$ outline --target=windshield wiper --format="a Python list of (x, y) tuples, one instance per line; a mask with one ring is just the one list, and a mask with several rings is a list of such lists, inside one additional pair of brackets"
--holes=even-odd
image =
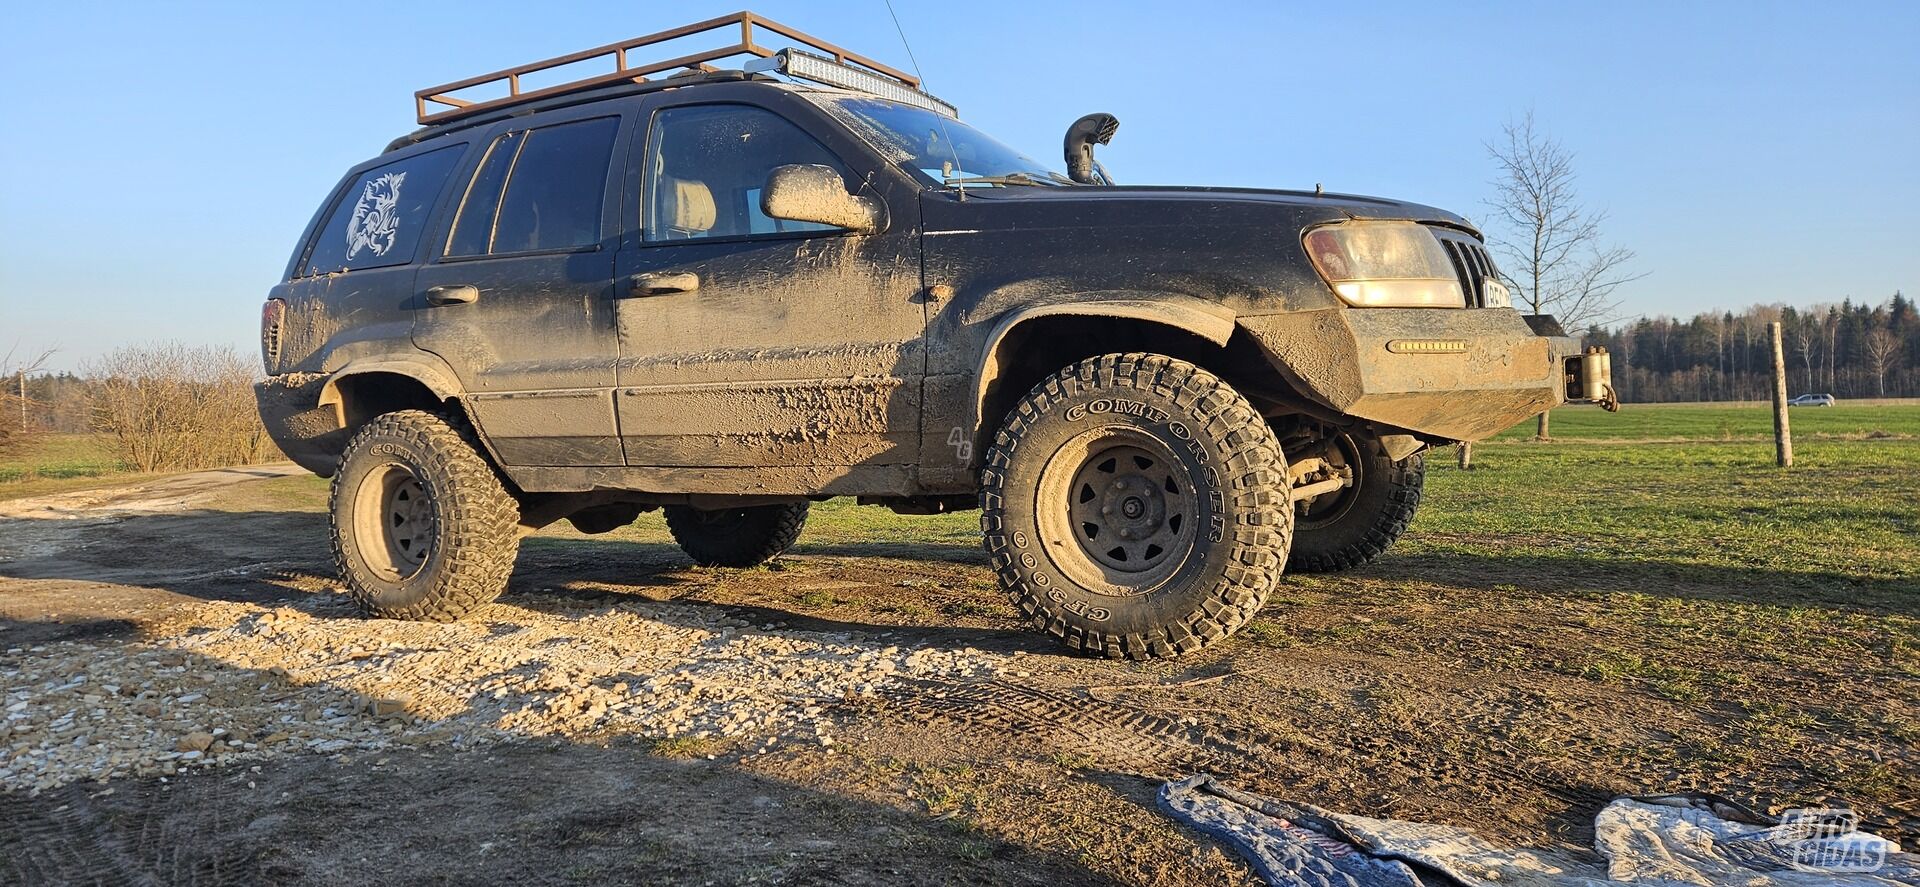
[(963, 186), (967, 185), (1028, 186), (1059, 187), (1059, 183), (1051, 180), (1039, 179), (1025, 173), (1017, 173), (995, 176), (943, 177), (943, 184), (950, 186)]

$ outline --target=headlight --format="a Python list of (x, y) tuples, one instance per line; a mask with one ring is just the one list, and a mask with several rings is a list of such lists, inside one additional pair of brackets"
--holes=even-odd
[(1312, 263), (1338, 296), (1350, 305), (1368, 307), (1465, 307), (1466, 300), (1453, 267), (1443, 247), (1425, 227), (1413, 222), (1351, 222), (1319, 227), (1308, 232), (1304, 241)]

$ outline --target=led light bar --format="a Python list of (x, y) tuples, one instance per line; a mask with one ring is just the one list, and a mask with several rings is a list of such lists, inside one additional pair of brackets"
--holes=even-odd
[(957, 109), (953, 105), (919, 90), (910, 88), (898, 81), (820, 56), (789, 48), (776, 52), (769, 58), (747, 62), (742, 69), (752, 72), (776, 71), (798, 79), (854, 91), (918, 107), (957, 118)]
[(1463, 340), (1425, 339), (1396, 339), (1387, 341), (1385, 347), (1388, 352), (1402, 354), (1449, 354), (1466, 353), (1468, 344)]

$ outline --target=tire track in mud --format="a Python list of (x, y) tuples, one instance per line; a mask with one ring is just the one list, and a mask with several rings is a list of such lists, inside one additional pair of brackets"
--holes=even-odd
[(1231, 772), (1257, 768), (1291, 744), (1243, 726), (1206, 722), (1106, 701), (1082, 694), (996, 679), (980, 682), (918, 681), (889, 689), (883, 697), (890, 708), (984, 738), (1003, 739), (1013, 737), (1030, 740), (1040, 746), (1063, 746), (1093, 758), (1102, 767), (1158, 779), (1200, 772)]
[(221, 780), (180, 781), (124, 780), (105, 790), (93, 782), (71, 784), (30, 799), (25, 793), (0, 793), (0, 884), (220, 885), (260, 883), (263, 874), (258, 852), (233, 841), (228, 821), (232, 788)]
[(1094, 698), (1092, 689), (1052, 688), (998, 679), (968, 683), (927, 680), (896, 686), (881, 694), (890, 716), (913, 718), (979, 741), (985, 747), (1010, 741), (1033, 752), (1067, 751), (1088, 756), (1096, 768), (1157, 782), (1204, 772), (1228, 777), (1245, 784), (1279, 789), (1306, 784), (1363, 786), (1384, 800), (1398, 797), (1409, 777), (1439, 778), (1456, 783), (1488, 782), (1515, 793), (1547, 799), (1549, 804), (1585, 811), (1596, 810), (1613, 797), (1605, 788), (1586, 785), (1550, 762), (1533, 760), (1504, 748), (1466, 760), (1404, 752), (1425, 746), (1421, 736), (1394, 729), (1366, 736), (1330, 734), (1319, 739), (1275, 733), (1225, 711), (1209, 709), (1188, 714), (1173, 700), (1154, 699), (1152, 708)]

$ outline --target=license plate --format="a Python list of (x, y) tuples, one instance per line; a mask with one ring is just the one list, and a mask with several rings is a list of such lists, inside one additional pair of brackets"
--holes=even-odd
[(1492, 308), (1508, 308), (1512, 306), (1511, 293), (1507, 286), (1492, 277), (1483, 279), (1483, 307)]

